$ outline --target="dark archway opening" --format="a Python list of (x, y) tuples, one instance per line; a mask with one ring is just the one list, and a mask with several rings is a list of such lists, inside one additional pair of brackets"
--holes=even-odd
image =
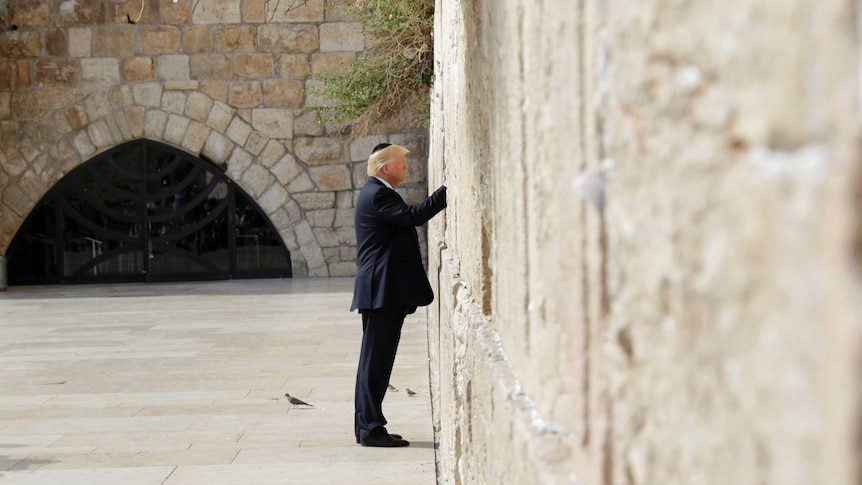
[(11, 285), (79, 283), (182, 281), (278, 277), (292, 277), (290, 254), (275, 228), (253, 200), (215, 165), (163, 144), (148, 140), (138, 140), (123, 144), (99, 155), (70, 172), (47, 193), (27, 218), (12, 241), (6, 255), (8, 260), (8, 280)]

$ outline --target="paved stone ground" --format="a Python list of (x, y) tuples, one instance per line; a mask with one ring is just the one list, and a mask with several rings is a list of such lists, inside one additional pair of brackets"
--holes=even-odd
[[(362, 448), (353, 438), (353, 392), (361, 331), (359, 315), (348, 312), (353, 278), (264, 280), (175, 284), (15, 288), (0, 293), (0, 482), (7, 484), (198, 484), (387, 483), (436, 484), (429, 389), (426, 314), (423, 310), (407, 318), (392, 381), (398, 392), (390, 392), (384, 404), (391, 432), (400, 433), (413, 443), (407, 449)], [(315, 406), (292, 409), (284, 397), (285, 391)], [(410, 398), (406, 387), (418, 393)]]

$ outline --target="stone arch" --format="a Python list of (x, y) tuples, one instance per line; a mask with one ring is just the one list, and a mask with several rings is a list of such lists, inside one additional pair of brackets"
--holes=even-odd
[[(94, 156), (117, 145), (140, 138), (146, 138), (179, 148), (193, 155), (210, 161), (223, 168), (228, 176), (250, 194), (274, 225), (291, 254), (295, 276), (330, 276), (320, 242), (293, 195), (294, 191), (307, 192), (316, 190), (314, 182), (283, 140), (272, 136), (279, 132), (292, 133), (293, 110), (268, 109), (261, 119), (250, 120), (247, 113), (217, 100), (186, 83), (175, 86), (152, 82), (117, 86), (104, 91), (82, 94), (67, 100), (38, 120), (26, 119), (11, 121), (15, 126), (4, 128), (2, 141), (8, 147), (0, 152), (0, 165), (7, 170), (0, 172), (0, 186), (5, 186), (2, 198), (2, 216), (10, 222), (0, 240), (0, 247), (5, 251), (14, 233), (45, 193), (67, 173)], [(15, 131), (21, 134), (17, 139), (9, 140)]]

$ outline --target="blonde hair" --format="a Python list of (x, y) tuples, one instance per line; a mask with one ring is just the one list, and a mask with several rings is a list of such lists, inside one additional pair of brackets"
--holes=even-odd
[(370, 176), (374, 176), (379, 175), (380, 168), (394, 160), (395, 156), (408, 154), (411, 151), (402, 146), (392, 144), (382, 149), (372, 153), (368, 160), (367, 169), (367, 174)]

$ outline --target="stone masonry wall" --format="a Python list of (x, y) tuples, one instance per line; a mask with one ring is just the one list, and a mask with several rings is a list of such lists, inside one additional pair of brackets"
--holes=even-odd
[(441, 483), (690, 484), (858, 484), (860, 281), (860, 231), (859, 42), (857, 2), (838, 0), (773, 2), (768, 0), (688, 1), (438, 0), (435, 21), (436, 80), (432, 103), (429, 186), (449, 185), (449, 208), (429, 226), (429, 265), (440, 290), (431, 311), (432, 385)]
[(319, 83), (313, 75), (333, 70), (365, 48), (361, 25), (346, 18), (334, 1), (216, 0), (15, 0), (0, 21), (0, 255), (5, 252), (18, 227), (48, 189), (72, 169), (101, 152), (128, 140), (147, 138), (175, 146), (220, 165), (264, 210), (280, 233), (291, 254), (295, 276), (345, 276), (355, 274), (354, 199), (366, 179), (365, 162), (373, 146), (386, 140), (412, 149), (410, 175), (401, 192), (410, 203), (425, 196), (426, 130), (405, 129), (395, 125), (348, 144), (341, 125), (321, 124), (313, 108), (323, 103), (307, 91)]

